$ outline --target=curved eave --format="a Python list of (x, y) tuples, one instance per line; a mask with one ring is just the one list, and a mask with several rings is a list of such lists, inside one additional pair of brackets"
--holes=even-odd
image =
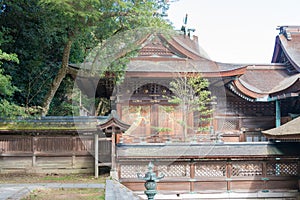
[[(151, 72), (147, 71), (128, 71), (130, 72), (126, 72), (126, 77), (146, 77), (169, 78), (173, 78), (175, 77), (174, 74), (187, 73), (185, 72), (174, 72), (156, 71)], [(226, 71), (218, 71), (204, 72), (198, 71), (200, 72), (186, 72), (189, 73), (197, 73), (201, 74), (201, 76), (205, 78), (224, 77), (231, 77), (238, 76), (244, 74), (246, 67), (242, 67), (242, 68)]]
[(189, 47), (189, 48), (185, 47), (177, 41), (174, 37), (170, 39), (169, 40), (162, 36), (168, 43), (170, 45), (182, 54), (187, 56), (189, 58), (194, 60), (198, 60), (199, 58), (203, 58), (208, 60), (208, 59), (201, 55), (199, 51), (199, 48), (198, 50), (191, 48), (187, 45), (185, 45)]
[(282, 50), (281, 45), (281, 43), (278, 35), (277, 37), (276, 35), (275, 44), (274, 50), (271, 62), (274, 63), (278, 63), (279, 57)]
[(111, 119), (103, 123), (98, 125), (97, 128), (103, 130), (113, 128), (123, 131), (125, 131), (131, 126), (117, 119), (113, 118), (111, 118)]
[(113, 110), (110, 115), (108, 119), (101, 123), (102, 124), (97, 125), (97, 128), (101, 130), (112, 129), (117, 129), (123, 131), (123, 132), (127, 130), (130, 126), (130, 125), (126, 123), (119, 119), (115, 110)]
[[(295, 57), (292, 52), (288, 48), (286, 43), (288, 42), (292, 42), (294, 40), (290, 41), (287, 41), (287, 40), (283, 34), (280, 35), (276, 37), (278, 37), (278, 44), (279, 46), (275, 53), (277, 52), (279, 53), (275, 56), (276, 60), (279, 55), (280, 57), (280, 49), (282, 50), (289, 61), (298, 72), (300, 72), (300, 64), (297, 60), (297, 59), (293, 58)], [(276, 47), (277, 45), (277, 39), (276, 41)]]
[(287, 78), (280, 83), (274, 88), (270, 91), (270, 94), (273, 94), (282, 92), (289, 89), (290, 88), (296, 85), (297, 84), (298, 84), (300, 78), (300, 74), (298, 74), (291, 77)]
[(292, 97), (296, 97), (299, 96), (299, 92), (294, 92), (289, 89), (297, 86), (295, 85), (298, 84), (300, 75), (295, 75), (294, 79), (293, 77), (288, 78), (271, 90), (267, 92), (259, 92), (251, 90), (251, 89), (244, 84), (238, 79), (235, 80), (230, 83), (230, 85), (229, 89), (240, 96), (248, 100), (248, 98), (249, 98), (256, 101), (271, 101), (279, 99), (284, 99)]
[(249, 101), (255, 101), (256, 99), (260, 99), (265, 97), (269, 95), (268, 94), (258, 93), (255, 92), (250, 90), (247, 88), (237, 79), (237, 80), (232, 81), (229, 86), (229, 89), (241, 97)]

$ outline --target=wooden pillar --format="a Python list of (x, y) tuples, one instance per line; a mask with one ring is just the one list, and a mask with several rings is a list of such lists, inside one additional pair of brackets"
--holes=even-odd
[(190, 192), (194, 192), (195, 190), (195, 163), (192, 158), (190, 165)]
[(75, 163), (76, 165), (75, 161), (76, 163), (76, 137), (73, 136), (72, 139), (72, 168), (75, 168)]
[(227, 192), (231, 192), (231, 183), (232, 169), (232, 164), (229, 160), (229, 162), (227, 162), (226, 173), (227, 188)]
[(264, 192), (268, 192), (268, 188), (267, 184), (269, 179), (267, 176), (267, 161), (263, 161), (262, 164), (262, 179), (261, 179), (263, 182), (263, 186), (262, 191)]
[(98, 161), (99, 157), (98, 146), (99, 148), (99, 138), (98, 133), (95, 133), (94, 136), (94, 145), (95, 149), (94, 152), (95, 164), (94, 162), (95, 166), (95, 178), (98, 178), (99, 172), (99, 168), (98, 170), (99, 165)]
[(281, 124), (281, 120), (280, 122), (281, 117), (280, 102), (281, 101), (277, 100), (275, 101), (276, 113), (276, 127), (279, 127)]
[(116, 134), (115, 127), (112, 127), (112, 132), (111, 149), (112, 147), (111, 152), (111, 169), (110, 174), (112, 178), (117, 179), (117, 175), (116, 172), (117, 172), (116, 167)]
[(34, 136), (32, 138), (32, 167), (35, 168), (36, 166), (36, 152), (37, 142), (37, 138), (38, 137)]

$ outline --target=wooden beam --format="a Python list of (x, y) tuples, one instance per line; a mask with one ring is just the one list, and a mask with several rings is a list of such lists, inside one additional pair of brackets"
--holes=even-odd
[(99, 163), (98, 166), (112, 166), (112, 163)]

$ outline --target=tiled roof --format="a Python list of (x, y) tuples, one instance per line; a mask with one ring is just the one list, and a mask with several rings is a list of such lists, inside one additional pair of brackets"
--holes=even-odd
[(15, 133), (54, 133), (69, 133), (76, 134), (82, 131), (85, 132), (97, 132), (96, 125), (100, 123), (100, 124), (108, 118), (105, 116), (97, 116), (99, 117), (91, 116), (47, 116), (40, 119), (33, 119), (3, 120), (0, 121), (0, 134)]
[[(268, 101), (271, 99), (288, 94), (299, 95), (298, 83), (299, 83), (300, 73), (296, 72), (292, 65), (300, 68), (300, 27), (285, 27), (276, 40), (276, 44), (272, 61), (276, 64), (268, 64), (264, 65), (258, 64), (253, 65), (243, 64), (238, 64), (222, 63), (211, 60), (198, 44), (198, 37), (191, 38), (186, 35), (174, 35), (167, 37), (161, 34), (156, 34), (148, 35), (143, 42), (141, 48), (137, 57), (131, 59), (127, 67), (127, 71), (126, 75), (129, 77), (155, 77), (158, 75), (161, 77), (168, 77), (173, 76), (173, 73), (186, 72), (191, 72), (201, 73), (205, 77), (230, 77), (230, 82), (234, 76), (234, 80), (227, 85), (230, 90), (248, 100), (255, 101)], [(97, 88), (97, 92), (96, 96), (108, 96), (112, 92), (98, 89), (97, 85), (99, 78), (92, 82), (91, 77), (85, 77), (83, 73), (81, 80), (77, 81), (79, 86), (85, 89), (86, 93), (93, 95), (95, 91), (89, 88)], [(282, 57), (282, 51), (290, 61), (287, 63), (277, 63), (286, 59)], [(90, 69), (93, 64), (85, 62), (84, 69)], [(296, 90), (291, 90), (291, 87), (298, 89)], [(289, 69), (291, 66), (293, 74)], [(70, 65), (71, 68), (77, 68)]]
[(266, 130), (261, 133), (265, 134), (268, 138), (285, 137), (289, 137), (290, 138), (294, 136), (295, 138), (300, 139), (300, 117), (298, 117), (294, 119), (293, 120), (286, 123), (276, 128), (270, 129), (271, 130)]
[(269, 95), (285, 90), (290, 87), (298, 81), (300, 77), (300, 74), (289, 75), (284, 65), (276, 64), (272, 64), (268, 65), (256, 65), (248, 66), (244, 74), (242, 75), (231, 84), (234, 87), (230, 87), (236, 90), (249, 97), (254, 98), (258, 98), (269, 97)]
[(244, 143), (210, 144), (164, 144), (158, 145), (154, 144), (134, 145), (119, 145), (117, 149), (117, 153), (118, 159), (127, 158), (197, 158), (236, 157), (265, 157), (269, 156), (294, 155), (300, 155), (300, 147), (299, 143), (295, 144), (273, 143), (267, 143), (261, 142), (259, 143)]
[(279, 38), (281, 42), (282, 46), (284, 49), (284, 50), (293, 63), (297, 65), (299, 71), (300, 69), (300, 32), (297, 34), (293, 34), (292, 36), (292, 40), (288, 41), (284, 35), (279, 35)]
[[(193, 36), (193, 39), (191, 39), (187, 36), (181, 35), (180, 34), (174, 37), (173, 36), (173, 41), (174, 41), (179, 45), (185, 49), (203, 58), (210, 59), (208, 55), (203, 48), (200, 47), (198, 43), (198, 39), (197, 36)], [(176, 47), (176, 44), (171, 41), (170, 42), (170, 43), (175, 45)]]
[(272, 62), (276, 62), (280, 60), (280, 52), (283, 51), (286, 56), (292, 64), (297, 71), (300, 72), (300, 26), (283, 26), (279, 27), (279, 28), (281, 32), (280, 33), (276, 38), (276, 43), (272, 60)]

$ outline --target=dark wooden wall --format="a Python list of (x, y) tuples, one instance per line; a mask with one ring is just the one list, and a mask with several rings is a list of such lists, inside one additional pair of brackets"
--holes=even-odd
[(94, 173), (94, 158), (92, 155), (94, 151), (94, 143), (93, 136), (65, 136), (67, 135), (59, 136), (46, 136), (10, 135), (0, 135), (0, 173), (18, 173), (16, 172), (25, 173)]

